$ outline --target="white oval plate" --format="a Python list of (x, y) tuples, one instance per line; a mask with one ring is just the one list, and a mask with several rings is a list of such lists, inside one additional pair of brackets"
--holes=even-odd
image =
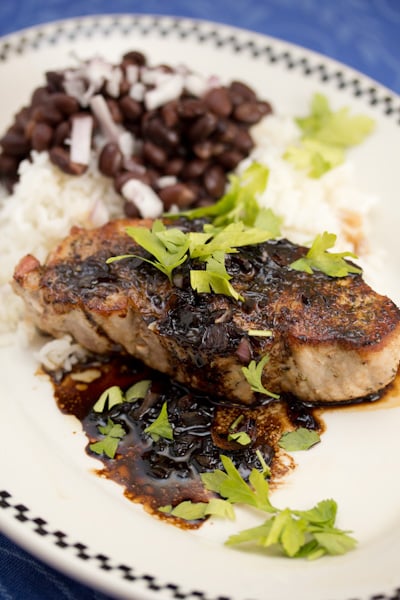
[[(147, 515), (140, 506), (127, 501), (120, 487), (93, 474), (99, 463), (84, 454), (85, 438), (77, 421), (58, 412), (48, 382), (35, 375), (36, 364), (31, 349), (24, 351), (13, 346), (0, 349), (1, 396), (0, 521), (3, 532), (44, 561), (76, 578), (117, 597), (144, 600), (176, 598), (210, 600), (289, 600), (361, 600), (393, 597), (394, 590), (400, 587), (400, 408), (336, 411), (326, 416), (327, 430), (319, 447), (297, 459), (298, 467), (274, 495), (275, 505), (307, 508), (323, 498), (334, 497), (339, 505), (339, 527), (352, 529), (360, 544), (356, 550), (342, 557), (332, 557), (313, 562), (276, 558), (225, 548), (222, 541), (252, 518), (244, 511), (236, 524), (208, 523), (197, 532), (183, 531)], [(352, 110), (371, 115), (377, 122), (376, 132), (352, 154), (360, 186), (382, 199), (374, 222), (373, 241), (386, 250), (385, 270), (381, 274), (381, 288), (399, 302), (399, 264), (400, 182), (398, 175), (400, 148), (400, 99), (374, 82), (340, 64), (299, 47), (252, 33), (210, 23), (150, 16), (123, 16), (77, 19), (30, 29), (0, 40), (0, 78), (2, 82), (0, 130), (4, 129), (17, 109), (28, 101), (31, 91), (43, 81), (43, 71), (72, 64), (71, 52), (83, 58), (99, 54), (116, 62), (127, 49), (142, 49), (153, 62), (184, 63), (203, 73), (220, 75), (224, 80), (243, 79), (283, 113), (295, 115), (306, 112), (312, 93), (322, 91), (335, 106), (349, 106)]]

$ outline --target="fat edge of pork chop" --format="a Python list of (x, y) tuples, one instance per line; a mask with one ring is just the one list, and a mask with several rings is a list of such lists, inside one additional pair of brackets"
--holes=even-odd
[[(232, 276), (232, 283), (245, 299), (243, 304), (220, 294), (196, 294), (189, 286), (187, 263), (175, 270), (174, 285), (170, 284), (166, 276), (140, 258), (126, 259), (107, 265), (105, 260), (111, 256), (131, 253), (148, 256), (124, 231), (128, 225), (152, 226), (150, 222), (121, 219), (94, 230), (75, 229), (51, 254), (43, 267), (30, 254), (21, 260), (14, 273), (14, 289), (24, 300), (28, 314), (39, 329), (56, 337), (69, 333), (83, 346), (97, 354), (125, 350), (150, 366), (194, 388), (244, 404), (251, 404), (258, 399), (243, 375), (242, 367), (268, 353), (270, 361), (264, 366), (262, 382), (272, 392), (288, 392), (307, 402), (347, 402), (376, 392), (388, 385), (395, 377), (400, 359), (400, 311), (389, 299), (374, 292), (358, 275), (335, 279), (319, 273), (311, 275), (289, 269), (289, 264), (304, 254), (306, 249), (283, 240), (252, 246), (227, 257), (227, 268)], [(252, 329), (272, 330), (272, 337), (252, 337), (247, 333)], [(192, 228), (192, 224), (183, 223), (182, 228)]]

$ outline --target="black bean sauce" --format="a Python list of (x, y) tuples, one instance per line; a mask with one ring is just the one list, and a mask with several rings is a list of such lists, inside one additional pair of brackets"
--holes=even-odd
[[(132, 358), (117, 355), (106, 359), (98, 357), (83, 365), (76, 365), (71, 373), (51, 373), (58, 406), (65, 413), (75, 415), (81, 422), (88, 439), (87, 452), (103, 461), (103, 468), (97, 473), (122, 485), (128, 498), (141, 504), (150, 512), (184, 527), (197, 527), (201, 523), (191, 522), (187, 523), (164, 515), (158, 511), (158, 506), (175, 505), (184, 500), (207, 501), (210, 495), (202, 486), (200, 474), (222, 468), (221, 455), (229, 456), (243, 477), (247, 479), (252, 468), (262, 469), (259, 454), (272, 470), (271, 484), (295, 466), (280, 449), (278, 443), (282, 433), (299, 425), (322, 431), (322, 422), (313, 415), (311, 409), (300, 404), (295, 414), (286, 401), (265, 401), (252, 408), (232, 404), (195, 392), (148, 368)], [(92, 411), (93, 406), (103, 391), (114, 384), (124, 389), (143, 379), (151, 380), (151, 385), (144, 399), (122, 403), (100, 413)], [(92, 452), (90, 445), (104, 438), (98, 428), (107, 424), (109, 418), (126, 432), (113, 459)], [(158, 416), (165, 401), (167, 405), (168, 418), (173, 430), (173, 440), (161, 438), (154, 440), (145, 430)], [(238, 423), (236, 430), (246, 432), (252, 441), (245, 446), (227, 438), (234, 422)]]

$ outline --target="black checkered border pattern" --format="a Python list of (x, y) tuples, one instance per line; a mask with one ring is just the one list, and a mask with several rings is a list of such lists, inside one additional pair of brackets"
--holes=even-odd
[[(389, 94), (382, 88), (370, 85), (368, 81), (354, 75), (351, 70), (337, 69), (318, 61), (318, 56), (312, 57), (307, 56), (297, 57), (289, 50), (280, 51), (271, 43), (263, 43), (262, 38), (239, 39), (235, 32), (226, 28), (210, 27), (210, 24), (182, 19), (166, 19), (162, 17), (116, 16), (114, 17), (84, 18), (48, 26), (37, 27), (19, 34), (10, 36), (0, 44), (0, 62), (5, 62), (10, 58), (35, 49), (44, 44), (51, 46), (63, 41), (91, 37), (96, 34), (107, 36), (116, 32), (124, 36), (137, 32), (144, 36), (154, 32), (161, 36), (176, 35), (182, 39), (190, 37), (201, 43), (206, 43), (218, 48), (229, 48), (235, 53), (246, 53), (258, 60), (264, 60), (271, 64), (283, 65), (287, 70), (299, 70), (304, 76), (317, 78), (321, 83), (332, 82), (340, 89), (345, 89), (356, 97), (363, 97), (370, 105), (379, 108), (385, 116), (392, 117), (400, 126), (400, 103), (397, 96)], [(194, 600), (233, 600), (225, 596), (211, 598), (201, 591), (193, 590), (186, 593), (180, 590), (178, 585), (171, 583), (159, 585), (154, 576), (149, 574), (138, 574), (132, 566), (121, 564), (115, 565), (107, 555), (94, 553), (83, 543), (71, 541), (66, 533), (59, 530), (53, 530), (45, 519), (31, 515), (28, 507), (24, 504), (14, 502), (10, 493), (4, 490), (0, 494), (0, 509), (13, 511), (15, 519), (21, 523), (28, 523), (39, 536), (50, 539), (57, 548), (73, 550), (78, 559), (95, 563), (100, 570), (118, 573), (122, 579), (131, 582), (143, 581), (149, 590), (163, 593), (168, 592), (171, 599)], [(400, 600), (400, 587), (390, 595), (377, 594), (367, 600)], [(360, 600), (355, 597), (348, 600)]]
[[(188, 592), (183, 592), (178, 585), (173, 583), (159, 584), (155, 576), (148, 574), (137, 573), (132, 565), (116, 564), (106, 555), (93, 553), (86, 544), (70, 540), (68, 534), (58, 529), (54, 530), (45, 519), (32, 515), (30, 510), (26, 505), (13, 500), (12, 495), (4, 489), (0, 493), (0, 509), (10, 511), (18, 522), (29, 525), (38, 536), (46, 538), (58, 548), (73, 551), (76, 557), (86, 562), (90, 562), (103, 571), (110, 572), (133, 584), (137, 582), (144, 583), (149, 590), (162, 593), (162, 598), (166, 598), (166, 592), (171, 600), (233, 600), (233, 597), (221, 596), (211, 598), (205, 592), (198, 590), (192, 590)], [(400, 588), (396, 588), (391, 595), (383, 594), (376, 594), (368, 598), (368, 600), (400, 600)], [(349, 598), (349, 600), (362, 600), (359, 598)]]
[(110, 572), (124, 580), (133, 584), (140, 582), (153, 592), (160, 592), (161, 598), (166, 598), (168, 592), (168, 598), (175, 600), (233, 600), (225, 595), (211, 598), (203, 591), (195, 590), (184, 592), (174, 583), (159, 584), (154, 575), (143, 573), (137, 573), (133, 567), (125, 564), (115, 564), (107, 555), (93, 553), (86, 544), (70, 540), (68, 534), (58, 529), (53, 529), (45, 519), (32, 515), (30, 509), (24, 504), (16, 502), (8, 491), (2, 490), (0, 494), (0, 509), (9, 511), (17, 521), (30, 527), (39, 536), (48, 540), (57, 547), (63, 550), (72, 551), (75, 556), (85, 562), (93, 564), (103, 571)]
[(118, 16), (85, 17), (37, 27), (7, 37), (0, 46), (0, 62), (6, 61), (14, 55), (21, 55), (44, 44), (51, 46), (63, 41), (71, 41), (82, 38), (90, 38), (98, 33), (105, 37), (116, 33), (126, 37), (136, 32), (143, 36), (155, 34), (165, 37), (176, 36), (181, 39), (192, 38), (197, 42), (206, 44), (216, 48), (228, 48), (235, 53), (248, 54), (256, 60), (265, 60), (268, 64), (283, 66), (288, 70), (299, 70), (304, 76), (316, 78), (322, 84), (328, 82), (333, 83), (339, 89), (346, 89), (355, 97), (363, 97), (369, 105), (375, 107), (388, 117), (392, 117), (394, 122), (400, 125), (400, 100), (396, 94), (392, 94), (382, 87), (373, 85), (368, 79), (358, 76), (356, 72), (346, 68), (336, 68), (335, 64), (324, 63), (317, 54), (299, 56), (289, 48), (285, 50), (284, 42), (274, 45), (273, 41), (248, 32), (247, 38), (233, 28), (215, 25), (206, 22), (184, 19), (142, 15)]

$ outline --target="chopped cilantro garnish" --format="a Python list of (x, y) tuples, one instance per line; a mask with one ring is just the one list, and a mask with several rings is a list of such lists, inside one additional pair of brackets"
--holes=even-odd
[(137, 382), (127, 389), (125, 393), (125, 401), (129, 402), (133, 402), (140, 399), (145, 398), (146, 395), (151, 385), (151, 380), (142, 380)]
[(264, 366), (268, 363), (269, 359), (269, 355), (267, 354), (257, 363), (254, 359), (249, 363), (248, 367), (242, 367), (242, 371), (247, 381), (250, 385), (252, 391), (266, 395), (276, 399), (278, 399), (279, 395), (269, 391), (263, 386), (262, 381), (262, 377)]
[(220, 498), (213, 498), (208, 502), (200, 502), (184, 501), (173, 507), (170, 505), (163, 506), (158, 508), (159, 511), (185, 520), (194, 520), (203, 519), (208, 516), (215, 516), (232, 520), (236, 519), (232, 505), (228, 502)]
[(312, 274), (314, 269), (320, 271), (332, 277), (344, 277), (351, 273), (362, 273), (361, 269), (344, 260), (344, 257), (357, 258), (357, 256), (350, 252), (332, 253), (327, 251), (334, 246), (336, 239), (336, 234), (325, 232), (322, 234), (318, 234), (312, 243), (311, 247), (305, 256), (291, 263), (290, 267), (295, 270), (302, 271)]
[[(159, 220), (154, 220), (151, 231), (145, 227), (127, 227), (126, 231), (131, 238), (138, 244), (154, 256), (156, 260), (150, 260), (143, 257), (139, 258), (148, 262), (168, 276), (169, 280), (172, 281), (172, 274), (173, 270), (187, 260), (187, 253), (189, 241), (187, 236), (179, 228), (166, 228), (164, 224)], [(122, 255), (109, 258), (106, 262), (110, 263), (124, 258), (137, 257), (139, 256), (134, 255)]]
[(245, 417), (241, 413), (229, 427), (229, 432), (227, 438), (228, 441), (234, 441), (238, 443), (243, 446), (248, 446), (251, 442), (251, 437), (244, 431), (237, 431), (238, 427)]
[(305, 428), (298, 428), (298, 429), (284, 433), (281, 437), (279, 441), (279, 446), (284, 449), (288, 451), (293, 451), (306, 450), (310, 448), (319, 442), (320, 442), (320, 436), (316, 431)]
[(104, 454), (110, 458), (114, 458), (119, 443), (126, 433), (122, 426), (113, 422), (111, 418), (108, 418), (106, 426), (98, 426), (98, 431), (106, 437), (89, 445), (90, 449), (97, 454)]
[(335, 527), (337, 504), (333, 499), (322, 500), (309, 510), (298, 511), (288, 508), (280, 509), (273, 506), (269, 499), (269, 486), (264, 474), (255, 469), (251, 471), (248, 483), (243, 479), (231, 460), (225, 456), (220, 456), (224, 469), (202, 474), (201, 477), (206, 489), (217, 494), (222, 498), (213, 498), (207, 503), (193, 503), (187, 500), (174, 507), (170, 506), (160, 507), (159, 511), (188, 520), (201, 519), (209, 515), (216, 515), (234, 519), (232, 504), (245, 504), (269, 514), (268, 518), (260, 525), (230, 536), (226, 542), (230, 546), (244, 544), (265, 548), (278, 548), (286, 557), (315, 559), (327, 554), (340, 555), (353, 549), (357, 542), (345, 531)]
[(152, 437), (153, 441), (157, 441), (161, 438), (173, 440), (173, 432), (171, 424), (169, 423), (167, 409), (167, 404), (165, 401), (158, 416), (144, 431)]
[(344, 162), (346, 149), (362, 142), (367, 135), (371, 132), (374, 126), (374, 122), (370, 117), (363, 115), (350, 115), (348, 108), (343, 108), (335, 112), (330, 108), (327, 98), (321, 94), (315, 94), (312, 100), (310, 116), (302, 118), (297, 118), (296, 121), (302, 132), (301, 144), (294, 146), (290, 146), (284, 155), (287, 160), (293, 163), (296, 168), (307, 170), (310, 177), (318, 178), (334, 167)]
[(135, 383), (124, 393), (119, 386), (112, 386), (106, 389), (101, 395), (93, 407), (93, 412), (104, 412), (106, 409), (110, 411), (112, 407), (125, 402), (133, 402), (141, 398), (144, 398), (151, 384), (151, 380), (142, 380)]
[(201, 208), (178, 214), (168, 214), (169, 219), (180, 216), (185, 216), (189, 218), (212, 217), (212, 223), (204, 226), (203, 232), (193, 232), (185, 233), (178, 228), (168, 228), (159, 220), (154, 221), (151, 230), (144, 227), (127, 227), (126, 231), (138, 245), (145, 249), (155, 260), (134, 254), (128, 254), (112, 257), (107, 260), (108, 264), (126, 258), (137, 257), (151, 264), (165, 274), (172, 283), (172, 272), (190, 258), (205, 264), (205, 269), (190, 269), (190, 280), (192, 288), (199, 293), (215, 293), (230, 296), (237, 300), (243, 300), (242, 296), (235, 290), (230, 282), (231, 278), (225, 268), (225, 254), (236, 253), (239, 247), (257, 244), (279, 236), (281, 219), (275, 215), (271, 209), (261, 208), (257, 201), (257, 195), (263, 192), (267, 184), (269, 172), (267, 168), (257, 163), (252, 163), (240, 176), (232, 175), (229, 189), (219, 202), (209, 207)]
[(96, 403), (94, 404), (93, 409), (94, 412), (103, 412), (106, 408), (109, 410), (114, 406), (122, 403), (124, 400), (123, 392), (119, 386), (111, 386), (104, 391), (100, 396)]

